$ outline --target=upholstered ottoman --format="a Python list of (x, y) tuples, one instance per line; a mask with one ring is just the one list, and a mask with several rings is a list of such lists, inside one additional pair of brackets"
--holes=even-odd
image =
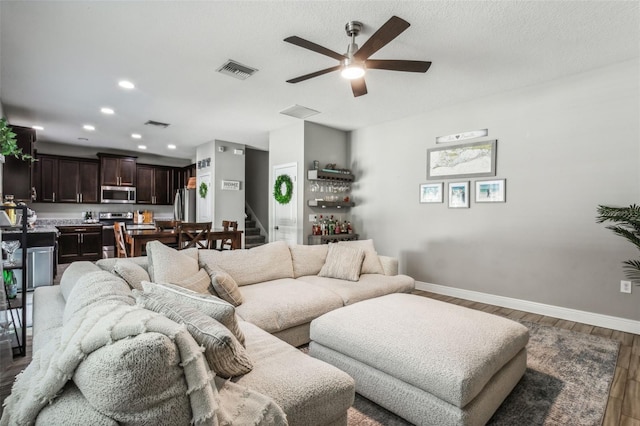
[(501, 317), (419, 296), (406, 294), (393, 294), (356, 303), (330, 312), (312, 321), (310, 331), (310, 355), (336, 366), (355, 378), (357, 392), (411, 422), (420, 425), (484, 425), (522, 377), (526, 368), (526, 346), (529, 337), (527, 328), (518, 323)]

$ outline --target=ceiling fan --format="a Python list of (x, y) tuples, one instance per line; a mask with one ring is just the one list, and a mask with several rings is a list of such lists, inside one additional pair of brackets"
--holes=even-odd
[(425, 73), (429, 68), (432, 62), (407, 60), (386, 60), (368, 59), (372, 55), (398, 36), (411, 25), (397, 16), (393, 16), (381, 27), (359, 48), (354, 39), (362, 29), (363, 23), (356, 21), (348, 22), (345, 27), (347, 36), (351, 37), (351, 42), (348, 46), (347, 52), (343, 55), (314, 43), (296, 36), (287, 37), (284, 41), (339, 60), (341, 64), (288, 80), (287, 83), (297, 83), (331, 72), (340, 70), (343, 77), (350, 80), (354, 98), (368, 93), (364, 78), (365, 69), (378, 69), (394, 71), (415, 72)]

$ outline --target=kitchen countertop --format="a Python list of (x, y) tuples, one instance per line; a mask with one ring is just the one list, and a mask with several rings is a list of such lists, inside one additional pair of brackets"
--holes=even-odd
[[(28, 228), (27, 231), (29, 233), (53, 233), (57, 234), (58, 230), (56, 227), (48, 225), (37, 225), (33, 228)], [(2, 233), (13, 234), (17, 234), (22, 232), (21, 228), (6, 228), (2, 230)]]

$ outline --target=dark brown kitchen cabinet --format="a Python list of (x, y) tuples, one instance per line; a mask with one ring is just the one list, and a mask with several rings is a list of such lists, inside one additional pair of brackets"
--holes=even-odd
[(167, 205), (172, 204), (172, 187), (171, 183), (173, 179), (173, 169), (168, 167), (137, 164), (137, 185), (136, 189), (137, 195), (137, 204), (144, 204)]
[(38, 155), (38, 160), (35, 164), (35, 177), (36, 199), (37, 202), (55, 202), (58, 189), (58, 158), (44, 155)]
[(109, 154), (99, 153), (100, 163), (101, 177), (100, 181), (102, 186), (136, 186), (136, 157), (127, 157), (111, 155)]
[[(31, 202), (32, 185), (33, 177), (33, 163), (29, 160), (23, 160), (10, 156), (6, 156), (3, 171), (3, 183), (2, 194), (6, 195), (10, 194), (14, 195), (14, 202), (18, 201)], [(11, 129), (16, 135), (16, 141), (18, 146), (24, 154), (33, 155), (36, 138), (36, 131), (30, 128), (10, 125)]]
[(82, 225), (78, 226), (57, 226), (60, 233), (58, 239), (58, 263), (62, 264), (80, 260), (93, 261), (102, 258), (102, 225)]
[(36, 185), (37, 201), (42, 202), (83, 203), (99, 203), (99, 195), (98, 181), (99, 177), (99, 162), (95, 160), (56, 156), (40, 155), (38, 159), (38, 164), (36, 174)]

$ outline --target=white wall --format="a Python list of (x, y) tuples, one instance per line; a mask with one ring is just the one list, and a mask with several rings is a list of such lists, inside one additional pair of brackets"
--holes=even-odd
[[(234, 154), (234, 149), (245, 151), (245, 145), (222, 141), (216, 141), (215, 166), (213, 185), (212, 191), (215, 190), (215, 199), (213, 223), (213, 228), (222, 228), (222, 220), (238, 221), (238, 229), (244, 229), (245, 190), (246, 183), (245, 176), (245, 155)], [(222, 190), (222, 181), (240, 181), (240, 190)], [(219, 152), (217, 147), (225, 147), (225, 152)]]
[(274, 220), (274, 201), (272, 193), (274, 180), (273, 171), (274, 166), (292, 163), (297, 163), (297, 171), (298, 181), (294, 183), (294, 191), (296, 192), (297, 206), (297, 214), (298, 218), (297, 227), (298, 244), (303, 244), (303, 234), (302, 230), (303, 222), (304, 180), (303, 179), (305, 166), (304, 161), (304, 122), (300, 121), (291, 126), (270, 132), (269, 137), (269, 240), (274, 241), (274, 234), (273, 230), (275, 225)]
[[(399, 257), (402, 271), (420, 281), (636, 320), (640, 320), (640, 286), (630, 295), (619, 293), (619, 281), (624, 278), (621, 261), (639, 256), (633, 246), (595, 222), (597, 204), (626, 205), (640, 202), (640, 116), (639, 63), (633, 61), (423, 114), (354, 131), (351, 136), (352, 167), (357, 175), (353, 216), (363, 236), (373, 238), (379, 253)], [(472, 200), (470, 209), (448, 209), (445, 204), (419, 204), (418, 185), (426, 182), (426, 150), (435, 146), (435, 137), (488, 127), (490, 138), (498, 139), (497, 158), (497, 178), (507, 179), (507, 202), (503, 204), (475, 204)]]

